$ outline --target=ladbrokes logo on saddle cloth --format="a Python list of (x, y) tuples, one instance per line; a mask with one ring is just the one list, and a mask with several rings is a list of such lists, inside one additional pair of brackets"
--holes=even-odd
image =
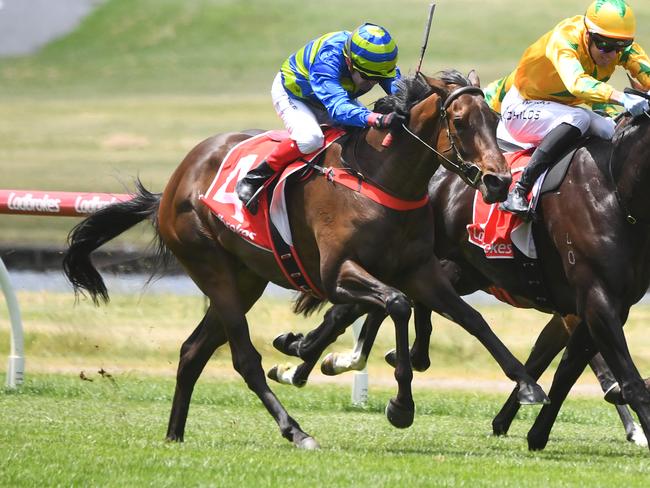
[[(482, 195), (477, 191), (474, 198), (472, 223), (467, 226), (469, 241), (483, 249), (487, 258), (514, 259), (513, 244), (530, 258), (536, 258), (536, 254), (532, 240), (530, 224), (524, 222), (517, 216), (509, 212), (502, 211), (498, 208), (499, 204), (486, 204), (483, 200)], [(531, 152), (525, 150), (517, 152), (504, 154), (512, 173), (513, 185), (518, 181), (530, 158)], [(536, 183), (530, 195), (534, 195), (539, 189), (540, 184)]]
[[(212, 211), (228, 228), (253, 244), (268, 250), (272, 250), (268, 221), (269, 217), (269, 203), (266, 191), (262, 191), (259, 195), (259, 209), (256, 215), (251, 215), (249, 211), (244, 211), (243, 205), (236, 194), (235, 187), (238, 180), (244, 177), (249, 170), (259, 165), (273, 150), (280, 141), (288, 137), (288, 133), (284, 131), (268, 131), (241, 142), (231, 149), (224, 159), (213, 181), (205, 195), (201, 196), (201, 201), (209, 207)], [(331, 144), (345, 132), (339, 129), (330, 129), (325, 132), (325, 146), (318, 151), (304, 157), (304, 161), (311, 161)], [(305, 162), (296, 162), (288, 166), (277, 178), (279, 183), (276, 187), (285, 188), (283, 182), (292, 174), (304, 166)], [(284, 200), (282, 195), (273, 196), (273, 200), (283, 200), (277, 204), (284, 210)]]

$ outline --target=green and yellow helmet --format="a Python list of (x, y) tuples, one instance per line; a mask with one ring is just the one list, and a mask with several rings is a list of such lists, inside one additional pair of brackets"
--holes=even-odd
[(629, 40), (633, 39), (635, 35), (636, 25), (635, 15), (629, 5), (626, 4), (624, 0), (595, 0), (588, 8), (585, 15), (585, 23), (589, 32), (598, 34), (608, 38)]
[(355, 69), (367, 77), (372, 78), (393, 78), (396, 74), (398, 51), (396, 44), (386, 29), (375, 24), (365, 23), (353, 31), (347, 42), (344, 53)]

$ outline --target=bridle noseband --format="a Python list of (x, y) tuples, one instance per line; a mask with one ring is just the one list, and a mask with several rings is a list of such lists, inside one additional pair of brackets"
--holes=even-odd
[(402, 127), (405, 131), (424, 145), (430, 150), (445, 161), (464, 181), (474, 188), (477, 188), (480, 183), (483, 173), (481, 169), (474, 163), (468, 162), (464, 159), (455, 143), (451, 133), (451, 126), (447, 110), (453, 101), (464, 94), (468, 94), (484, 96), (484, 92), (480, 87), (474, 86), (465, 86), (456, 89), (450, 93), (444, 102), (440, 104), (439, 108), (440, 112), (440, 118), (444, 121), (450, 146), (445, 152), (453, 151), (455, 162), (445, 156), (408, 129), (404, 123)]

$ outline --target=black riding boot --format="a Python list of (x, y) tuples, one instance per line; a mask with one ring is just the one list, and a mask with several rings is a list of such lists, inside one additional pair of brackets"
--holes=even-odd
[(507, 200), (500, 205), (501, 210), (517, 214), (524, 220), (529, 220), (529, 204), (526, 197), (535, 182), (542, 173), (556, 163), (559, 157), (566, 149), (568, 145), (573, 143), (581, 134), (580, 130), (574, 126), (566, 123), (563, 123), (550, 131), (535, 150), (519, 181), (515, 185), (509, 194)]
[(249, 210), (251, 214), (256, 215), (258, 206), (257, 201), (258, 193), (266, 181), (268, 181), (276, 172), (270, 167), (266, 161), (263, 161), (259, 166), (249, 171), (236, 185), (236, 191), (239, 198)]

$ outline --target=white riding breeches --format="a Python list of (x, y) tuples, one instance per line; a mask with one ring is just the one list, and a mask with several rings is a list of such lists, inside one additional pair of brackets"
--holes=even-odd
[(563, 123), (569, 124), (579, 129), (583, 135), (592, 135), (606, 139), (611, 139), (614, 133), (615, 124), (612, 119), (601, 116), (586, 108), (567, 105), (551, 101), (535, 100), (527, 100), (522, 98), (517, 89), (513, 86), (507, 93), (502, 103), (500, 127), (497, 134), (503, 134), (504, 128), (514, 141), (527, 146), (537, 146), (551, 130)]
[(296, 143), (300, 151), (304, 154), (309, 154), (321, 148), (324, 143), (324, 137), (323, 132), (319, 124), (321, 123), (326, 124), (331, 122), (325, 110), (319, 110), (289, 96), (286, 91), (282, 83), (281, 73), (278, 73), (274, 80), (271, 91), (272, 99), (275, 110), (283, 122), (291, 137)]

